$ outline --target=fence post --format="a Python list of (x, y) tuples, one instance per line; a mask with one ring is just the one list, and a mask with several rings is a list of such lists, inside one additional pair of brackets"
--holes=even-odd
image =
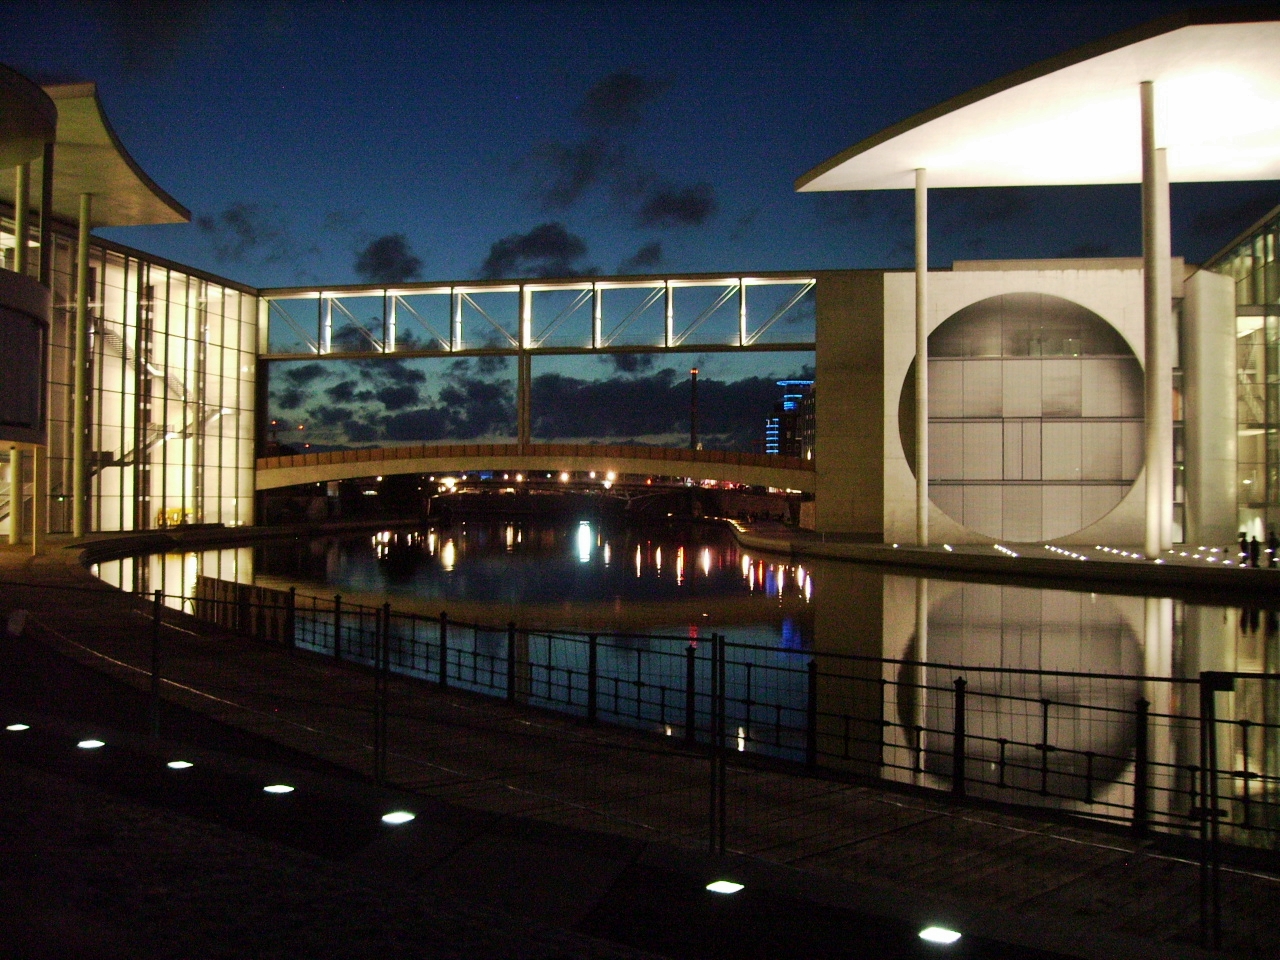
[(719, 635), (717, 647), (719, 658), (719, 676), (718, 681), (719, 703), (718, 719), (719, 723), (719, 734), (718, 745), (719, 765), (718, 786), (719, 792), (718, 830), (719, 852), (722, 856), (725, 852), (727, 819), (726, 811), (727, 801), (727, 751), (726, 744), (727, 720), (727, 691), (726, 674), (727, 646), (724, 635)]
[(965, 757), (966, 753), (965, 740), (965, 694), (967, 683), (963, 677), (959, 677), (954, 681), (955, 691), (954, 697), (952, 793), (960, 798), (966, 795), (965, 775)]
[(341, 660), (342, 604), (342, 599), (341, 595), (335, 595), (334, 600), (334, 615), (333, 656), (335, 660)]
[(296, 646), (295, 626), (296, 622), (296, 587), (289, 587), (284, 632), (284, 642), (290, 649)]
[(509, 622), (507, 628), (507, 649), (506, 658), (507, 664), (506, 695), (508, 702), (514, 702), (516, 698), (516, 626), (514, 622)]
[(690, 744), (696, 743), (696, 647), (694, 642), (690, 642), (686, 650), (686, 678), (685, 701), (685, 740)]
[(709, 748), (710, 767), (709, 772), (709, 802), (708, 827), (709, 853), (714, 854), (716, 850), (718, 802), (718, 790), (717, 783), (720, 728), (719, 727), (718, 690), (719, 678), (718, 674), (717, 635), (713, 633), (710, 639), (711, 664), (709, 725), (710, 729)]
[(1202, 671), (1200, 675), (1200, 745), (1201, 749), (1200, 830), (1200, 896), (1202, 945), (1215, 949), (1221, 946), (1221, 909), (1219, 827), (1220, 816), (1218, 791), (1216, 693), (1234, 690), (1234, 675), (1218, 671)]
[(596, 634), (590, 634), (588, 638), (589, 645), (588, 654), (587, 701), (587, 720), (594, 722), (597, 718), (598, 672), (598, 638)]
[(808, 689), (806, 719), (806, 767), (813, 768), (817, 766), (818, 758), (818, 664), (815, 656), (808, 664)]
[(1139, 837), (1146, 835), (1149, 816), (1148, 798), (1149, 782), (1149, 762), (1148, 758), (1149, 742), (1149, 702), (1144, 698), (1139, 697), (1135, 704), (1135, 742), (1134, 791), (1132, 823), (1132, 832)]
[(448, 620), (447, 613), (442, 611), (440, 615), (439, 629), (440, 645), (439, 687), (447, 688), (448, 684)]
[(150, 711), (151, 731), (153, 736), (159, 736), (159, 721), (160, 645), (163, 603), (163, 591), (158, 589), (154, 591), (153, 612), (150, 687)]

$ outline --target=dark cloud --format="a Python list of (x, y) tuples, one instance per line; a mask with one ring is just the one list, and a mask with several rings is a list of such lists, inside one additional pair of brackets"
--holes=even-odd
[(274, 395), (275, 404), (278, 408), (286, 410), (291, 410), (299, 408), (306, 399), (308, 395), (298, 389), (293, 387), (289, 387)]
[(324, 391), (331, 401), (338, 403), (349, 403), (355, 400), (355, 392), (356, 382), (352, 380), (344, 380)]
[(277, 211), (266, 209), (256, 204), (235, 203), (216, 215), (199, 215), (196, 220), (197, 228), (210, 238), (216, 258), (222, 262), (242, 262), (247, 259), (260, 257), (268, 264), (285, 258), (287, 228)]
[(813, 194), (813, 211), (818, 222), (824, 226), (846, 226), (864, 223), (872, 219), (881, 211), (872, 192), (839, 191)]
[(326, 373), (326, 366), (317, 362), (313, 362), (291, 367), (285, 371), (284, 376), (289, 383), (295, 386), (301, 386), (309, 383)]
[(384, 382), (395, 384), (420, 384), (426, 381), (426, 374), (420, 369), (401, 359), (396, 358), (379, 361), (375, 363), (362, 363), (358, 369), (358, 375), (361, 379), (375, 383)]
[(541, 176), (530, 193), (546, 210), (561, 210), (569, 208), (590, 188), (604, 182), (615, 180), (630, 164), (629, 154), (621, 148), (608, 146), (598, 138), (578, 143), (548, 143), (535, 148), (533, 158), (534, 166)]
[(420, 258), (414, 255), (404, 234), (398, 233), (377, 237), (359, 252), (354, 267), (356, 273), (365, 283), (396, 284), (420, 277), (423, 264)]
[(389, 411), (398, 411), (417, 403), (420, 398), (418, 387), (411, 385), (403, 385), (392, 387), (386, 387), (376, 391), (376, 398)]
[(562, 223), (550, 222), (536, 226), (526, 234), (513, 234), (494, 243), (479, 271), (481, 277), (489, 279), (525, 276), (549, 278), (598, 274), (597, 268), (578, 265), (587, 252), (586, 243), (579, 237), (568, 232)]
[(576, 117), (588, 126), (603, 127), (629, 126), (639, 123), (642, 118), (642, 108), (651, 103), (666, 89), (667, 84), (648, 79), (632, 71), (622, 70), (608, 75), (595, 83), (585, 94), (582, 102), (574, 113)]
[(499, 355), (483, 355), (476, 358), (476, 367), (477, 373), (483, 376), (490, 376), (507, 370), (511, 357)]
[(653, 227), (666, 228), (702, 225), (716, 212), (717, 204), (710, 184), (703, 182), (684, 187), (662, 185), (652, 190), (646, 197), (635, 217), (636, 225), (645, 228)]
[(94, 0), (83, 5), (94, 12), (120, 50), (126, 73), (148, 73), (171, 67), (182, 51), (200, 38), (209, 24), (219, 4), (205, 0), (185, 0), (176, 3), (171, 0)]
[(382, 439), (382, 432), (374, 425), (354, 420), (348, 420), (344, 425), (344, 430), (349, 440), (354, 443), (370, 443)]
[(441, 389), (439, 396), (441, 403), (450, 411), (451, 435), (459, 439), (469, 439), (489, 435), (510, 433), (515, 426), (516, 414), (512, 384), (507, 381), (492, 381), (474, 378), (457, 381)]
[(627, 353), (614, 353), (600, 356), (601, 361), (611, 364), (616, 372), (628, 374), (634, 374), (643, 372), (653, 368), (654, 358), (653, 354)]
[(651, 272), (662, 264), (663, 256), (661, 242), (651, 242), (643, 246), (633, 255), (625, 259), (619, 264), (618, 273), (622, 274)]

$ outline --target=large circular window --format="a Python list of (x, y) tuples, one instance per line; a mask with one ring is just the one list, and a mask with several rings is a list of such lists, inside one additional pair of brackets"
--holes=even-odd
[[(1137, 359), (1119, 332), (1091, 310), (1057, 296), (1015, 292), (985, 299), (957, 311), (929, 336), (929, 452), (931, 500), (950, 517), (972, 530), (997, 539), (1026, 542), (1048, 540), (1074, 533), (1108, 514), (1130, 489), (1143, 464), (1143, 374)], [(909, 467), (915, 464), (915, 368), (913, 360), (900, 394), (899, 432)]]

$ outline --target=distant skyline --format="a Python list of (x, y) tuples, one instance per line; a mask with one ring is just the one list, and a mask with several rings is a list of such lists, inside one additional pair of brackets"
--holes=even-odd
[[(0, 0), (0, 59), (42, 81), (93, 79), (120, 139), (147, 172), (193, 212), (193, 224), (100, 231), (103, 236), (255, 286), (590, 274), (786, 270), (910, 265), (910, 194), (796, 195), (793, 179), (852, 143), (935, 103), (1033, 62), (1187, 6), (1176, 2), (1074, 3), (616, 3), (198, 2), (48, 0), (37, 4)], [(1140, 247), (1137, 186), (935, 192), (931, 200), (933, 266), (964, 258), (1138, 254)], [(1210, 254), (1276, 202), (1275, 183), (1174, 186), (1174, 251), (1194, 262)]]

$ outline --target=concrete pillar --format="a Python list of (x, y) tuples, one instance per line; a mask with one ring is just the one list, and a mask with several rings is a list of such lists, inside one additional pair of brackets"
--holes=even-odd
[(32, 466), (32, 500), (31, 547), (32, 556), (38, 556), (42, 549), (46, 526), (47, 480), (47, 447), (40, 445), (33, 447)]
[(531, 357), (530, 353), (522, 351), (518, 356), (517, 424), (518, 430), (518, 441), (521, 451), (526, 451), (531, 442)]
[(10, 497), (9, 512), (9, 529), (8, 542), (12, 545), (21, 544), (23, 537), (23, 450), (16, 445), (10, 447), (9, 456)]
[(15, 189), (14, 212), (15, 237), (14, 273), (25, 274), (27, 266), (28, 240), (28, 218), (30, 202), (30, 165), (26, 163), (15, 166)]
[(86, 532), (88, 479), (86, 452), (90, 390), (88, 375), (89, 345), (88, 289), (89, 275), (88, 267), (92, 196), (86, 193), (80, 196), (76, 278), (76, 302), (74, 354), (72, 482), (73, 486), (72, 529), (74, 538), (82, 538)]
[(1199, 546), (1231, 546), (1238, 528), (1237, 503), (1237, 464), (1236, 331), (1234, 283), (1230, 277), (1203, 270), (1192, 275), (1185, 283), (1182, 321), (1186, 510), (1186, 542)]
[(1145, 465), (1145, 516), (1144, 553), (1153, 558), (1172, 545), (1172, 347), (1169, 203), (1167, 165), (1164, 151), (1156, 148), (1154, 90), (1151, 81), (1140, 85), (1141, 106), (1142, 180), (1142, 225), (1144, 269)]
[(53, 193), (54, 143), (47, 143), (44, 147), (42, 166), (42, 177), (40, 211), (40, 230), (39, 234), (40, 256), (38, 279), (41, 284), (51, 288), (53, 260), (53, 240), (52, 227)]
[(916, 352), (915, 356), (916, 402), (915, 410), (916, 436), (915, 467), (917, 494), (917, 541), (920, 546), (927, 546), (929, 541), (928, 520), (929, 495), (928, 491), (929, 449), (928, 414), (928, 297), (927, 192), (926, 171), (919, 167), (915, 172), (915, 286)]

